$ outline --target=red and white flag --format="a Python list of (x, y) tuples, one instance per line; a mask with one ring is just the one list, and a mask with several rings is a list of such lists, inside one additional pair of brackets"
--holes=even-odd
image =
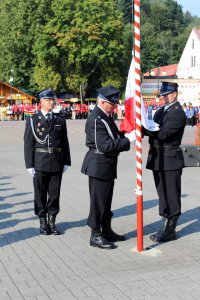
[[(127, 81), (125, 95), (125, 117), (123, 121), (121, 122), (120, 127), (120, 131), (123, 132), (130, 132), (136, 128), (135, 123), (136, 116), (135, 111), (135, 60), (133, 56), (129, 71)], [(142, 98), (141, 96), (141, 123), (143, 127), (149, 130), (155, 131), (159, 130), (158, 125), (153, 121), (148, 119), (147, 115)]]

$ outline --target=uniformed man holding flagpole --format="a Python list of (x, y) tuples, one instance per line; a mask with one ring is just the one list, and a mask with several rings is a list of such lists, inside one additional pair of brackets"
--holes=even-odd
[(167, 242), (176, 239), (176, 230), (177, 222), (181, 213), (181, 182), (182, 170), (184, 167), (184, 161), (183, 154), (180, 147), (184, 132), (184, 129), (186, 125), (186, 115), (177, 99), (178, 95), (178, 84), (174, 82), (163, 82), (160, 91), (160, 96), (162, 96), (164, 101), (164, 106), (157, 110), (154, 116), (154, 121), (161, 126), (159, 130), (154, 132), (144, 129), (144, 134), (149, 136), (149, 146), (150, 144), (146, 168), (152, 170), (157, 193), (159, 198), (159, 215), (162, 216), (162, 223), (160, 229), (154, 234), (150, 235), (150, 239), (155, 242)]
[(111, 249), (115, 248), (114, 242), (119, 241), (125, 241), (125, 237), (114, 232), (111, 226), (111, 220), (113, 215), (111, 208), (114, 185), (114, 180), (117, 176), (117, 163), (120, 152), (127, 151), (130, 149), (130, 143), (135, 140), (135, 131), (125, 134), (120, 133), (116, 125), (111, 116), (119, 101), (120, 91), (113, 86), (109, 85), (98, 89), (97, 105), (90, 114), (87, 120), (85, 129), (86, 131), (86, 145), (89, 149), (85, 156), (81, 171), (89, 177), (90, 209), (89, 215), (87, 221), (88, 226), (91, 228), (90, 246), (106, 249)]

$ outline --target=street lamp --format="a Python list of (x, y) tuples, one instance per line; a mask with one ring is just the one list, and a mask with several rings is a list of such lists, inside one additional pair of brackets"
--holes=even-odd
[(10, 97), (11, 101), (11, 107), (12, 105), (12, 87), (14, 80), (13, 73), (13, 69), (11, 69), (10, 78), (9, 77), (9, 82), (11, 86), (11, 99)]
[(158, 86), (158, 95), (159, 93), (159, 89), (160, 81), (159, 83), (160, 77), (160, 65), (157, 70)]
[(85, 90), (86, 86), (84, 84), (80, 84), (80, 94), (81, 104), (83, 104), (85, 100)]

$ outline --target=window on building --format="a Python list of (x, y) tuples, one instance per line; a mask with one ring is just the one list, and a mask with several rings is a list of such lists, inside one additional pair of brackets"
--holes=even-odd
[(192, 41), (192, 49), (194, 49), (194, 38)]
[(193, 57), (191, 57), (191, 67), (193, 67)]
[(194, 56), (193, 61), (193, 65), (196, 66), (196, 56)]

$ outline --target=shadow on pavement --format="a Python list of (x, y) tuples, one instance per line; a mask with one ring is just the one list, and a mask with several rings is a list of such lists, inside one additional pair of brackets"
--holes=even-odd
[[(0, 201), (3, 201), (7, 198), (14, 197), (18, 197), (26, 195), (33, 194), (30, 192), (26, 192), (28, 193), (18, 193), (10, 195), (4, 196), (5, 197), (0, 196)], [(17, 203), (16, 204), (17, 206)]]
[[(136, 204), (132, 204), (132, 205), (125, 206), (118, 209), (113, 210), (113, 219), (134, 214), (136, 213)], [(82, 219), (82, 220), (67, 222), (63, 222), (58, 224), (59, 227), (63, 232), (71, 228), (79, 227), (83, 227), (87, 225), (87, 219)], [(158, 200), (149, 200), (144, 202), (144, 210), (149, 209), (157, 205), (158, 204)]]
[(0, 247), (6, 246), (20, 241), (32, 238), (35, 236), (37, 236), (39, 232), (38, 233), (38, 229), (30, 227), (28, 228), (22, 229), (0, 235)]
[[(22, 208), (21, 205), (33, 204), (33, 200), (18, 201), (20, 196), (26, 196), (33, 193), (27, 192), (25, 193), (15, 193), (3, 196), (0, 196), (0, 247), (1, 247), (27, 239), (31, 238), (38, 235), (39, 233), (38, 229), (30, 227), (23, 229), (16, 230), (15, 228), (9, 229), (16, 226), (20, 223), (36, 219), (36, 216), (25, 218), (15, 218), (14, 215), (19, 214), (27, 213), (29, 212), (33, 212), (33, 207)], [(14, 198), (16, 199), (15, 203), (9, 203), (5, 200), (8, 198)], [(9, 191), (15, 190), (15, 188), (5, 188), (0, 190), (0, 192)], [(6, 180), (13, 178), (9, 176), (0, 176), (0, 180)], [(11, 184), (10, 182), (1, 182), (0, 185), (3, 186)], [(20, 210), (14, 210), (11, 208), (19, 206)], [(12, 230), (12, 231), (4, 233), (4, 229), (8, 230)]]
[[(13, 177), (9, 176), (2, 176), (1, 175), (0, 180), (4, 180), (11, 179)], [(6, 184), (7, 184), (7, 183), (3, 183)], [(8, 184), (9, 184), (10, 183), (8, 183)]]
[[(15, 190), (15, 188), (8, 188), (4, 189), (0, 189), (0, 192), (11, 190)], [(1, 197), (0, 196), (0, 198), (1, 198)]]
[(178, 225), (180, 224), (182, 225), (188, 223), (185, 227), (180, 230), (177, 231), (177, 236), (178, 238), (181, 237), (195, 233), (200, 231), (200, 207), (196, 207), (185, 212), (181, 215), (179, 221), (178, 220)]
[(0, 183), (0, 186), (12, 184), (10, 183)]
[[(20, 205), (29, 204), (33, 204), (33, 200), (27, 200), (23, 202), (17, 202), (17, 198), (21, 196), (32, 194), (32, 192), (25, 193), (15, 193), (10, 195), (4, 196), (0, 196), (0, 230), (13, 227), (22, 222), (38, 219), (34, 215), (31, 217), (23, 219), (16, 219), (12, 218), (12, 215), (19, 213), (33, 212), (33, 208), (27, 208), (16, 211), (9, 213), (8, 210), (15, 206)], [(200, 232), (200, 206), (187, 211), (182, 214), (177, 225), (182, 224), (189, 223), (177, 233), (178, 238), (196, 232)], [(24, 229), (16, 230), (11, 232), (0, 234), (0, 247), (22, 240), (28, 239), (38, 235), (39, 233), (38, 228), (29, 227)], [(136, 213), (136, 203), (113, 210), (113, 218), (117, 218), (131, 215)], [(81, 220), (58, 223), (58, 226), (64, 234), (66, 230), (78, 227), (83, 227), (87, 225), (87, 218)], [(157, 221), (144, 226), (144, 235), (148, 235), (158, 230), (161, 224), (161, 220)], [(152, 208), (158, 205), (158, 199), (151, 199), (143, 202), (144, 211)], [(125, 234), (128, 240), (137, 236), (137, 227), (133, 230)], [(16, 197), (16, 203), (5, 203), (5, 198), (10, 198)], [(5, 176), (1, 176), (0, 180), (5, 180), (10, 179), (13, 177)], [(9, 188), (5, 189), (0, 189), (0, 191), (5, 191), (12, 190), (15, 188)], [(183, 199), (189, 195), (183, 194), (182, 197)], [(0, 183), (0, 185), (5, 185), (11, 183)], [(154, 243), (154, 247), (156, 246)]]

